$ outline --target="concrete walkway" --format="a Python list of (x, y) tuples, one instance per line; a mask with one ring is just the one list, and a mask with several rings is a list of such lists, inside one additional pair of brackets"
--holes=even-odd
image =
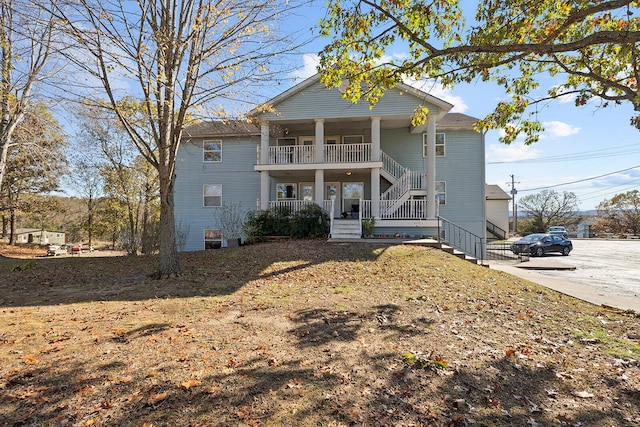
[(640, 312), (640, 299), (607, 293), (600, 289), (566, 280), (567, 279), (555, 278), (538, 272), (542, 270), (575, 270), (575, 267), (562, 263), (555, 262), (551, 259), (539, 258), (532, 258), (526, 262), (510, 262), (504, 261), (490, 262), (490, 268), (508, 273), (536, 283), (569, 296), (577, 298), (600, 306), (613, 307), (623, 310), (632, 310), (636, 312)]

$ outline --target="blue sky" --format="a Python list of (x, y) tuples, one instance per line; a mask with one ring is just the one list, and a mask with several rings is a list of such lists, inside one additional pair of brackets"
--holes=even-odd
[[(486, 183), (499, 185), (508, 193), (511, 188), (511, 175), (515, 176), (517, 193), (516, 204), (520, 197), (537, 193), (545, 189), (561, 192), (567, 191), (575, 193), (579, 200), (579, 208), (583, 210), (595, 209), (599, 203), (618, 194), (640, 188), (640, 132), (628, 124), (633, 111), (630, 104), (599, 109), (596, 101), (581, 107), (575, 107), (572, 97), (537, 107), (537, 114), (545, 129), (538, 143), (528, 146), (519, 141), (509, 146), (499, 143), (500, 131), (489, 131), (486, 136)], [(453, 111), (480, 118), (490, 113), (500, 99), (507, 99), (502, 89), (490, 83), (477, 82), (473, 84), (456, 86), (453, 90), (444, 90), (438, 86), (430, 90), (422, 89), (453, 104)], [(316, 74), (317, 54), (330, 39), (317, 38), (307, 48), (307, 53), (300, 56), (296, 76), (300, 79)], [(304, 25), (311, 27), (324, 13), (324, 3), (316, 1), (308, 10), (310, 19)], [(543, 96), (547, 89), (561, 83), (560, 76), (543, 79), (538, 93)], [(402, 57), (405, 53), (401, 48), (387, 52), (389, 56)]]

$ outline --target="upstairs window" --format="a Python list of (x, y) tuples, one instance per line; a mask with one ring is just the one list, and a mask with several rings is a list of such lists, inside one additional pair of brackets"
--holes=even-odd
[[(435, 143), (435, 147), (436, 157), (445, 157), (445, 133), (436, 133)], [(423, 157), (427, 157), (427, 135), (423, 133)]]
[(222, 141), (218, 140), (208, 140), (203, 142), (203, 158), (204, 162), (222, 162)]
[(222, 185), (218, 184), (205, 184), (203, 187), (203, 207), (222, 207)]
[(437, 181), (436, 184), (436, 198), (438, 201), (440, 205), (446, 205), (446, 182), (444, 181)]

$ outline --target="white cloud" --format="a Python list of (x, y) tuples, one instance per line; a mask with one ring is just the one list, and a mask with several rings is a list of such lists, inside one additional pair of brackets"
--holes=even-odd
[(469, 108), (463, 98), (455, 94), (449, 89), (444, 88), (441, 84), (432, 81), (418, 80), (420, 81), (412, 80), (407, 80), (407, 84), (417, 88), (431, 95), (450, 103), (454, 106), (450, 112), (464, 113)]
[(317, 67), (319, 63), (319, 58), (317, 54), (308, 53), (303, 55), (303, 66), (293, 71), (292, 76), (298, 81), (304, 80), (316, 74), (317, 72)]
[(544, 133), (541, 138), (549, 137), (554, 138), (561, 138), (569, 136), (574, 135), (580, 132), (581, 128), (573, 126), (563, 122), (557, 121), (550, 121), (546, 122), (542, 122), (545, 129)]
[(540, 150), (535, 149), (532, 145), (527, 146), (522, 143), (517, 142), (510, 145), (500, 144), (492, 144), (487, 147), (486, 161), (490, 163), (503, 162), (511, 162), (534, 159), (540, 156)]

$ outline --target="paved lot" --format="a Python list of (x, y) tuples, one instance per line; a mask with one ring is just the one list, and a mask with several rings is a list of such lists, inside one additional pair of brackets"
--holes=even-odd
[[(518, 263), (494, 263), (492, 267), (512, 273), (580, 298), (599, 304), (603, 304), (640, 311), (640, 240), (605, 240), (593, 239), (573, 240), (574, 249), (568, 257), (554, 254), (549, 254), (541, 258), (532, 258), (531, 265), (552, 267), (557, 266), (566, 268), (561, 270), (537, 269), (533, 271), (523, 268), (515, 268)], [(526, 267), (527, 263), (522, 263), (522, 267)], [(575, 267), (575, 269), (569, 269), (565, 267)]]
[(550, 255), (546, 257), (563, 264), (567, 264), (577, 268), (573, 271), (545, 271), (543, 274), (561, 278), (588, 285), (615, 294), (635, 297), (640, 299), (640, 240), (604, 240), (586, 239), (584, 240), (573, 240), (574, 249), (568, 257)]

